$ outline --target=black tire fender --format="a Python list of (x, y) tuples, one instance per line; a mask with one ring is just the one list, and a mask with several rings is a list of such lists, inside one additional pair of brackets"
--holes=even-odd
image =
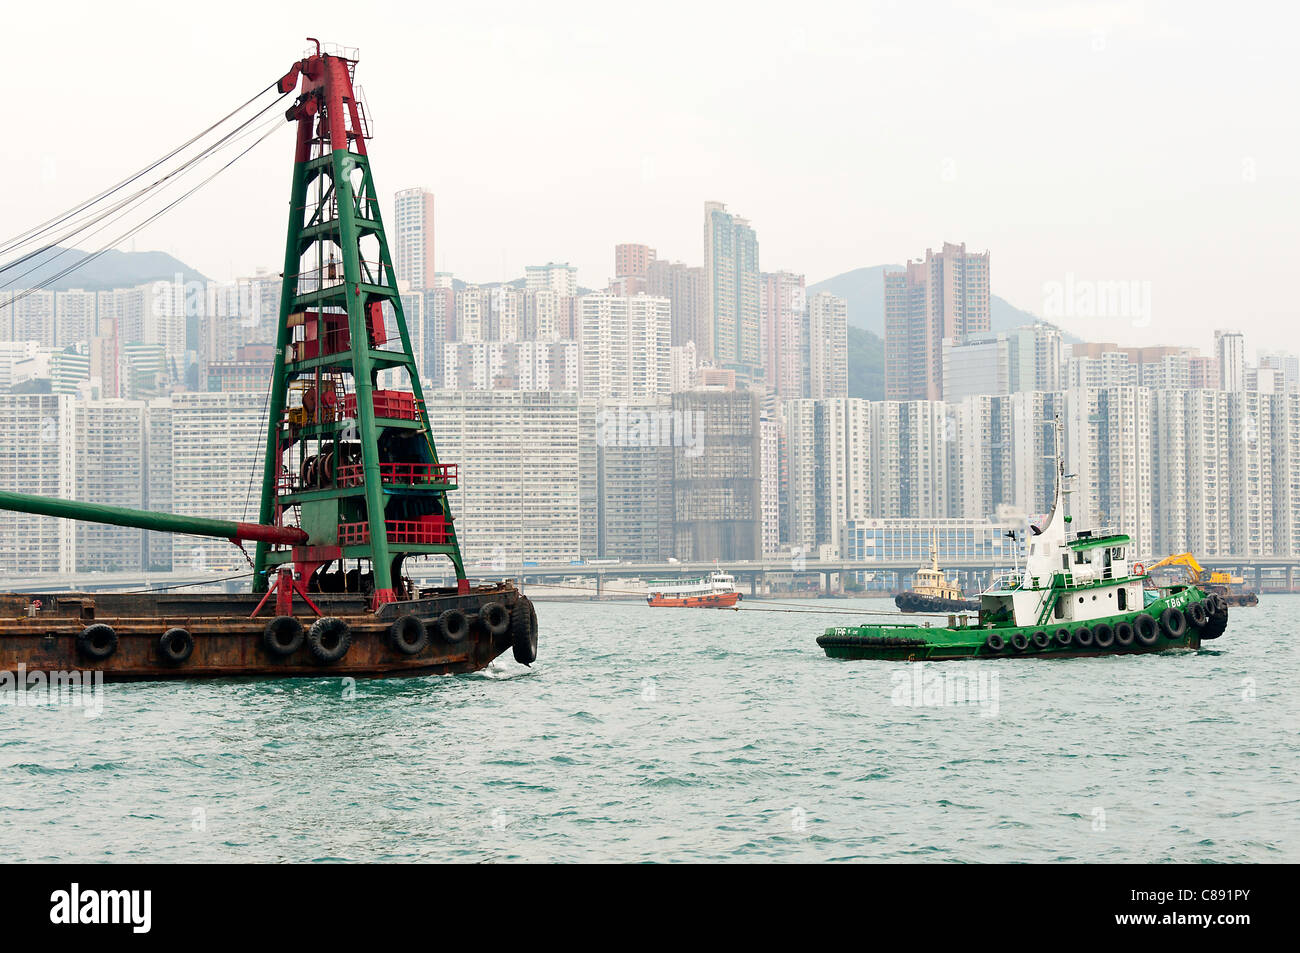
[(401, 654), (414, 656), (425, 650), (430, 643), (430, 636), (422, 620), (411, 614), (401, 616), (393, 622), (388, 631), (388, 640), (390, 645)]
[(160, 637), (158, 643), (158, 652), (161, 659), (170, 664), (182, 664), (190, 658), (194, 648), (194, 638), (184, 627), (173, 627), (165, 631)]
[(480, 618), (490, 634), (495, 637), (504, 634), (510, 627), (510, 614), (500, 602), (493, 601), (482, 604), (478, 613)]
[(1114, 626), (1114, 633), (1115, 641), (1119, 646), (1128, 647), (1133, 644), (1135, 636), (1135, 631), (1132, 625), (1126, 621), (1121, 621)]
[(1052, 637), (1046, 631), (1038, 630), (1033, 633), (1031, 639), (1036, 648), (1041, 650), (1046, 649), (1051, 645)]
[(536, 660), (538, 652), (538, 627), (536, 611), (531, 601), (524, 597), (520, 597), (511, 614), (511, 631), (513, 656), (520, 664), (529, 665)]
[(1054, 634), (1054, 638), (1057, 645), (1062, 648), (1066, 648), (1072, 645), (1074, 641), (1074, 636), (1070, 629), (1066, 627), (1059, 627)]
[(1176, 607), (1171, 606), (1165, 609), (1160, 616), (1160, 626), (1170, 638), (1177, 638), (1183, 635), (1187, 627), (1187, 619), (1183, 612)]
[(307, 634), (307, 642), (312, 655), (320, 662), (329, 664), (339, 661), (347, 654), (351, 641), (351, 629), (347, 622), (336, 617), (322, 617), (313, 623)]
[(1081, 648), (1091, 648), (1094, 644), (1095, 638), (1093, 630), (1086, 626), (1082, 626), (1074, 631), (1074, 638), (1077, 645)]
[(1159, 626), (1155, 618), (1149, 614), (1143, 613), (1136, 617), (1133, 623), (1137, 641), (1144, 645), (1149, 646), (1155, 644), (1159, 637)]
[(448, 643), (455, 644), (464, 640), (469, 630), (469, 618), (462, 610), (453, 608), (443, 611), (437, 618), (434, 624), (441, 639)]
[(1209, 613), (1204, 602), (1194, 602), (1188, 605), (1186, 612), (1187, 618), (1191, 625), (1199, 629), (1204, 627), (1208, 621), (1209, 617)]
[(1093, 627), (1093, 634), (1095, 645), (1099, 648), (1109, 648), (1115, 643), (1115, 631), (1113, 627), (1106, 623), (1099, 623)]
[(1000, 653), (1006, 648), (1006, 641), (1000, 634), (995, 632), (990, 634), (986, 639), (985, 646), (988, 651), (995, 654)]
[(113, 627), (105, 623), (95, 623), (88, 626), (77, 636), (76, 645), (79, 653), (90, 660), (101, 661), (106, 659), (113, 655), (118, 646), (118, 637)]
[(1029, 638), (1022, 632), (1018, 631), (1011, 636), (1010, 642), (1014, 650), (1018, 652), (1022, 652), (1026, 650), (1029, 644)]
[(293, 616), (279, 616), (269, 621), (263, 631), (263, 646), (271, 655), (282, 658), (286, 658), (301, 649), (305, 636), (305, 631), (301, 622)]

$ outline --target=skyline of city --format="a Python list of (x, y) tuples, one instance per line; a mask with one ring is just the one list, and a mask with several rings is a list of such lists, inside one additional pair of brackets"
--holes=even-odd
[[(919, 552), (929, 527), (944, 526), (944, 550), (1008, 559), (1012, 551), (993, 546), (989, 528), (1022, 523), (1050, 506), (1053, 420), (1061, 423), (1061, 452), (1081, 481), (1077, 515), (1090, 526), (1115, 525), (1130, 533), (1143, 554), (1194, 548), (1205, 557), (1300, 556), (1300, 356), (1273, 348), (1250, 349), (1241, 331), (1220, 329), (1211, 354), (1184, 347), (1125, 348), (1110, 342), (1066, 342), (1057, 328), (1041, 323), (996, 331), (989, 322), (989, 284), (997, 254), (947, 242), (883, 282), (885, 368), (900, 394), (872, 400), (850, 394), (847, 302), (826, 292), (809, 293), (804, 275), (761, 270), (759, 233), (739, 213), (709, 201), (701, 245), (708, 268), (661, 259), (650, 246), (624, 243), (611, 247), (614, 276), (604, 289), (582, 289), (576, 267), (562, 261), (529, 265), (513, 287), (452, 286), (448, 274), (427, 275), (399, 296), (440, 455), (458, 465), (463, 483), (451, 502), (466, 534), (464, 552), (477, 565), (580, 559), (868, 558), (874, 552)], [(166, 282), (100, 292), (46, 291), (23, 297), (1, 313), (0, 392), (7, 423), (0, 475), (4, 488), (240, 520), (252, 516), (228, 490), (254, 468), (264, 436), (263, 401), (271, 374), (281, 278), (269, 271), (234, 289)], [(240, 568), (238, 552), (216, 542), (181, 542), (120, 528), (62, 526), (47, 518), (0, 514), (8, 529), (0, 561), (80, 572), (90, 568)], [(431, 196), (414, 189), (399, 193), (420, 220), (396, 231), (394, 261), (410, 263), (435, 242)], [(397, 345), (395, 314), (387, 308), (373, 347)], [(311, 358), (328, 338), (293, 342), (287, 360)], [(410, 386), (402, 371), (383, 370), (377, 386), (398, 391)]]
[[(1208, 347), (1215, 327), (1234, 326), (1259, 339), (1290, 327), (1296, 307), (1267, 290), (1289, 260), (1300, 193), (1300, 141), (1293, 124), (1277, 122), (1260, 90), (1284, 88), (1295, 30), (1258, 30), (1198, 5), (1123, 2), (1050, 11), (996, 3), (951, 4), (933, 18), (896, 4), (850, 8), (813, 4), (798, 25), (761, 10), (744, 19), (690, 8), (694, 30), (673, 30), (673, 13), (628, 31), (606, 12), (575, 4), (566, 17), (510, 6), (488, 28), (466, 11), (412, 12), (400, 34), (350, 22), (365, 63), (367, 90), (380, 101), (382, 187), (421, 182), (439, 196), (438, 268), (480, 283), (514, 277), (529, 263), (566, 259), (592, 280), (604, 280), (609, 245), (634, 239), (672, 258), (695, 256), (699, 203), (719, 198), (744, 211), (764, 236), (766, 266), (808, 275), (811, 283), (860, 267), (904, 263), (899, 254), (957, 240), (1000, 257), (993, 293), (1046, 319), (1051, 290), (1070, 281), (1146, 283), (1152, 308), (1149, 323), (1109, 319), (1106, 332), (1067, 314), (1060, 323), (1070, 333), (1132, 345), (1178, 343)], [(91, 194), (175, 138), (174, 123), (145, 124), (133, 134), (131, 148), (80, 156), (61, 120), (82, 96), (79, 82), (40, 69), (37, 46), (15, 50), (18, 121), (30, 133), (15, 144), (11, 169), (28, 187), (5, 195), (4, 215), (14, 222), (40, 221), (75, 196)], [(134, 247), (166, 249), (219, 280), (277, 261), (290, 136), (279, 133), (228, 174), (241, 201), (240, 228), (227, 225), (226, 202), (202, 194), (136, 237)], [(170, 44), (147, 24), (119, 42), (115, 60), (143, 115), (214, 117), (239, 91), (223, 75), (184, 90), (155, 80), (232, 49), (270, 80), (285, 70), (284, 50), (302, 48), (302, 28), (286, 10), (259, 10), (256, 34), (236, 30), (234, 16)], [(108, 11), (84, 4), (61, 42), (69, 59), (90, 58), (112, 19)], [(939, 100), (977, 74), (981, 90), (937, 125), (898, 105), (902, 98)], [(516, 138), (530, 148), (494, 147), (492, 135), (467, 135), (498, 121), (506, 103)], [(91, 113), (77, 132), (91, 139), (112, 137), (113, 118)], [(1203, 70), (1210, 49), (1223, 69)], [(601, 85), (578, 81), (601, 68)]]

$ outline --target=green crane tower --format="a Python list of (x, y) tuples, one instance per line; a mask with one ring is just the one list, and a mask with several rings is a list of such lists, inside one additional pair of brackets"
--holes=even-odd
[[(323, 591), (358, 590), (371, 593), (374, 606), (402, 598), (401, 564), (407, 557), (437, 554), (451, 559), (461, 593), (469, 590), (446, 493), (456, 487), (456, 467), (438, 461), (366, 147), (370, 134), (364, 107), (352, 88), (356, 59), (321, 52), (317, 42), (316, 52), (300, 61), (278, 83), (281, 93), (291, 92), (301, 78), (302, 90), (285, 116), (298, 125), (259, 518), (260, 524), (287, 526), (295, 519), (309, 541), (292, 547), (259, 540), (255, 558), (255, 591), (266, 591), (273, 583), (306, 593), (309, 582)], [(404, 379), (407, 388), (379, 389), (380, 373)]]

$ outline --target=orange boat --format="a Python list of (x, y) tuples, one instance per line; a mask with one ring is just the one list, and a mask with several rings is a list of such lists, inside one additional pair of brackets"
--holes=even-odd
[(734, 607), (743, 596), (735, 589), (734, 576), (716, 570), (706, 578), (683, 584), (670, 586), (662, 586), (656, 583), (647, 596), (647, 605), (661, 607), (724, 608)]

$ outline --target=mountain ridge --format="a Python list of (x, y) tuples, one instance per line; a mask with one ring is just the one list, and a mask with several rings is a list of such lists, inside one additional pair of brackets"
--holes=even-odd
[[(182, 281), (207, 282), (206, 276), (168, 253), (157, 251), (129, 252), (111, 249), (88, 261), (94, 253), (74, 248), (54, 247), (21, 263), (0, 268), (0, 291), (22, 290), (45, 285), (45, 290), (56, 291), (78, 290), (93, 291), (127, 288), (162, 280), (174, 280), (179, 273)], [(85, 262), (80, 267), (58, 279), (53, 276), (79, 262)]]

